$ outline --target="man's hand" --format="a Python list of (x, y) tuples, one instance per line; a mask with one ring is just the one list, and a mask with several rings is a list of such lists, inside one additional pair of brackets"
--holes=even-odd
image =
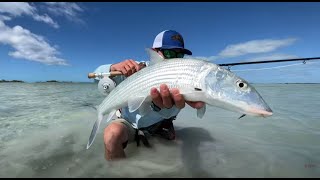
[(161, 84), (160, 87), (160, 93), (156, 88), (152, 88), (150, 92), (150, 94), (152, 98), (153, 103), (160, 108), (170, 108), (174, 105), (176, 105), (177, 108), (181, 109), (185, 107), (185, 103), (186, 103), (192, 107), (198, 109), (202, 108), (204, 106), (204, 102), (195, 102), (185, 101), (184, 97), (182, 96), (177, 88), (172, 88), (170, 92), (169, 88), (165, 84)]
[(141, 68), (142, 70), (142, 66), (140, 65), (135, 61), (131, 59), (127, 59), (129, 60), (125, 60), (116, 64), (111, 65), (110, 71), (118, 71), (123, 72), (121, 73), (127, 77), (140, 70)]

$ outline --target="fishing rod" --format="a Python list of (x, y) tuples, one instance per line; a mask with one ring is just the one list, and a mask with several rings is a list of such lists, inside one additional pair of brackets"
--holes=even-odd
[[(218, 64), (216, 65), (223, 66), (228, 66), (229, 71), (230, 69), (230, 67), (239, 65), (254, 64), (271, 63), (281, 62), (296, 61), (303, 61), (303, 64), (306, 64), (306, 61), (315, 60), (320, 60), (320, 57), (311, 57), (309, 58), (304, 58), (286, 59), (275, 60), (257, 61), (249, 61), (245, 62), (229, 63)], [(113, 72), (103, 73), (90, 73), (88, 74), (88, 78), (98, 78), (102, 79), (105, 76), (115, 76), (122, 75), (122, 73), (118, 71), (111, 71)]]
[(309, 58), (302, 58), (288, 59), (274, 60), (258, 61), (249, 61), (245, 62), (231, 63), (217, 64), (220, 66), (228, 66), (229, 71), (230, 69), (231, 66), (241, 65), (250, 64), (254, 64), (271, 63), (280, 62), (297, 61), (303, 61), (303, 64), (306, 64), (306, 61), (313, 60), (320, 60), (320, 57), (313, 57)]

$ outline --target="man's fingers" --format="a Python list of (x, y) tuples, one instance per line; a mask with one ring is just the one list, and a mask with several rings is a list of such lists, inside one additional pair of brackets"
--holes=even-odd
[(113, 71), (119, 71), (124, 75), (127, 77), (132, 75), (133, 74), (143, 68), (143, 66), (142, 66), (135, 61), (131, 59), (126, 59), (128, 60), (122, 61), (122, 62), (111, 65), (110, 70)]
[(127, 76), (131, 76), (129, 75), (133, 74), (132, 68), (131, 68), (129, 64), (127, 64), (124, 66), (127, 71)]
[(160, 94), (162, 99), (163, 105), (166, 108), (170, 108), (174, 105), (173, 104), (170, 92), (168, 87), (166, 86), (168, 85), (162, 84), (160, 86)]
[(151, 97), (154, 104), (160, 108), (163, 108), (163, 105), (161, 96), (159, 92), (156, 88), (152, 88), (150, 92)]
[(156, 88), (152, 88), (150, 92), (151, 97), (154, 104), (160, 108), (172, 108), (173, 105), (180, 109), (184, 108), (186, 103), (192, 107), (193, 108), (199, 109), (203, 107), (206, 104), (203, 102), (196, 102), (186, 101), (182, 95), (180, 93), (179, 89), (175, 88), (171, 89), (171, 92), (166, 84), (161, 84), (160, 87), (160, 93)]
[(136, 72), (137, 71), (135, 66), (129, 59), (126, 64), (126, 67), (127, 65), (130, 69), (129, 74), (130, 75)]
[(121, 71), (123, 75), (128, 76), (128, 73), (125, 67), (121, 67), (120, 70)]
[(130, 61), (131, 67), (134, 73), (135, 72), (136, 72), (140, 70), (140, 68), (139, 64), (135, 61), (131, 59), (128, 61)]
[(175, 88), (176, 89), (172, 89), (171, 91), (172, 97), (177, 108), (181, 109), (185, 107), (185, 101), (184, 97), (180, 94), (179, 90)]

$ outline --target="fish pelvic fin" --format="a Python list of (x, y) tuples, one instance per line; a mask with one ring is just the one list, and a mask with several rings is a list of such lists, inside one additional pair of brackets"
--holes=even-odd
[[(98, 118), (95, 122), (92, 129), (86, 149), (89, 149), (93, 142), (96, 136), (99, 129), (100, 124), (103, 119), (103, 114), (99, 112), (98, 113)], [(112, 110), (108, 115), (107, 120), (107, 122), (113, 117), (116, 112), (116, 110)]]
[(147, 113), (151, 111), (151, 106), (150, 108), (151, 102), (151, 96), (139, 96), (137, 97), (131, 98), (128, 100), (128, 104), (129, 112), (133, 112), (139, 109), (139, 112), (141, 116), (143, 116), (147, 114)]
[(203, 105), (205, 106), (201, 107), (203, 108), (197, 109), (197, 117), (201, 119), (202, 119), (206, 111), (206, 104)]
[[(180, 94), (182, 94), (186, 100), (195, 102), (196, 101), (203, 101), (206, 97), (207, 96), (205, 91), (202, 89), (198, 87), (193, 87), (195, 88), (184, 88), (180, 89)], [(202, 107), (203, 108), (197, 109), (197, 117), (201, 119), (204, 115), (206, 111), (206, 104)]]

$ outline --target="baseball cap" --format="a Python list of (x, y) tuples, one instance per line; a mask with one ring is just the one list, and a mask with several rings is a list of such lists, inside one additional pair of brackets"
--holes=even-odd
[(182, 49), (185, 54), (192, 55), (192, 52), (189, 50), (184, 48), (184, 42), (183, 38), (180, 33), (177, 32), (173, 30), (167, 30), (160, 32), (155, 38), (153, 45), (153, 48), (170, 49), (175, 49), (173, 48)]

